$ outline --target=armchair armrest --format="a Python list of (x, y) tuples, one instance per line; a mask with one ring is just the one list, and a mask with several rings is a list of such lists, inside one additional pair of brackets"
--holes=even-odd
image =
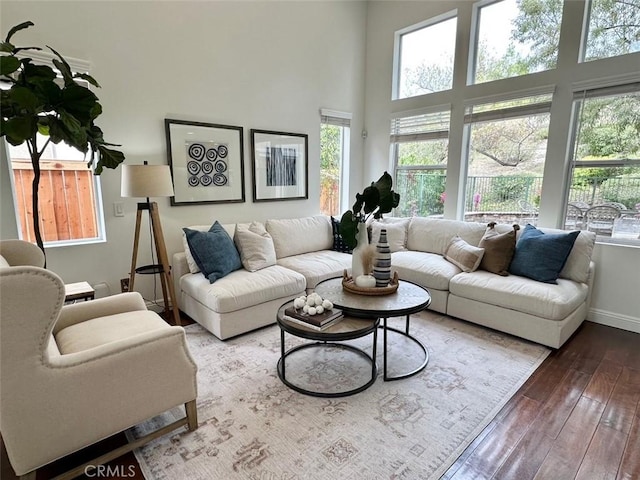
[(147, 310), (146, 305), (141, 295), (137, 292), (128, 292), (107, 297), (91, 301), (72, 304), (64, 306), (52, 332), (56, 334), (62, 329), (75, 324), (94, 318), (139, 310)]
[(181, 277), (190, 272), (186, 258), (186, 255), (184, 251), (174, 253), (172, 260), (171, 272), (175, 295), (178, 298), (174, 299), (179, 308), (179, 301), (181, 298), (182, 294), (180, 286), (180, 281)]

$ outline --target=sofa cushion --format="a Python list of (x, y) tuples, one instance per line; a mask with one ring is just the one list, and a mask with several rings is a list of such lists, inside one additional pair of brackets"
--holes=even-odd
[[(186, 235), (183, 230), (182, 235), (183, 246), (187, 263), (190, 273), (196, 273), (200, 272), (200, 270), (192, 256), (190, 248), (187, 240)], [(235, 230), (236, 224), (223, 224), (222, 226), (229, 235), (229, 236), (233, 238)], [(211, 225), (195, 225), (187, 227), (191, 230), (204, 231), (208, 231), (211, 227)]]
[(516, 245), (515, 253), (508, 272), (542, 282), (549, 283), (555, 283), (564, 266), (579, 232), (575, 231), (568, 233), (546, 234), (529, 223), (525, 228)]
[(266, 223), (266, 229), (273, 239), (277, 259), (295, 255), (322, 250), (331, 250), (333, 243), (333, 239), (331, 223), (328, 216), (318, 215), (318, 216), (290, 219), (269, 219)]
[(479, 268), (496, 274), (504, 276), (508, 275), (508, 269), (513, 257), (515, 251), (517, 231), (520, 229), (519, 225), (515, 224), (512, 230), (508, 232), (500, 233), (496, 228), (496, 223), (491, 221), (488, 225), (484, 235), (479, 244), (480, 247), (485, 249), (484, 255), (481, 261)]
[[(559, 277), (568, 279), (583, 283), (587, 282), (589, 277), (590, 265), (596, 238), (596, 233), (582, 230), (577, 237)], [(542, 232), (550, 234), (567, 234), (565, 230), (538, 227)], [(523, 233), (522, 229), (519, 233)]]
[(371, 223), (371, 234), (370, 243), (373, 245), (377, 245), (379, 241), (381, 230), (384, 228), (387, 232), (387, 240), (391, 252), (394, 252), (407, 250), (406, 246), (407, 236), (407, 231), (410, 219), (384, 219), (380, 221), (375, 221)]
[[(449, 285), (450, 293), (457, 296), (553, 320), (561, 320), (565, 318), (581, 305), (586, 300), (588, 293), (588, 288), (585, 284), (561, 278), (557, 280), (557, 284), (544, 283), (523, 277), (514, 275), (506, 277), (498, 276), (486, 271), (478, 270), (472, 273), (461, 273), (452, 278)], [(504, 320), (508, 322), (508, 313)]]
[(347, 245), (344, 241), (339, 231), (340, 225), (340, 220), (333, 217), (331, 217), (332, 228), (333, 242), (332, 250), (339, 252), (346, 253), (352, 253), (352, 248)]
[(440, 290), (448, 290), (450, 279), (461, 272), (460, 268), (446, 260), (443, 256), (436, 254), (423, 252), (405, 251), (400, 252), (396, 252), (392, 254), (391, 268), (392, 272), (397, 271), (401, 279), (413, 282), (425, 287)]
[(187, 228), (183, 229), (192, 255), (201, 272), (211, 283), (242, 267), (240, 256), (231, 238), (221, 225), (216, 221), (208, 232), (193, 230)]
[(142, 334), (152, 330), (169, 328), (168, 324), (155, 312), (144, 310), (130, 312), (95, 318), (69, 326), (60, 330), (55, 336), (58, 350), (62, 354), (69, 354), (84, 351), (101, 345), (126, 339), (138, 334)]
[(285, 297), (294, 297), (305, 290), (306, 284), (304, 276), (298, 273), (278, 265), (274, 265), (254, 272), (250, 272), (244, 269), (237, 270), (211, 284), (202, 275), (184, 275), (180, 280), (180, 286), (184, 293), (192, 297), (210, 309), (218, 313), (227, 313), (254, 306), (263, 303)]
[(428, 217), (412, 217), (408, 230), (407, 245), (408, 250), (419, 251), (443, 255), (446, 248), (452, 238), (457, 235), (471, 245), (477, 247), (485, 231), (485, 226), (479, 223), (456, 221), (457, 220), (436, 219)]
[(445, 251), (444, 256), (446, 260), (457, 266), (464, 272), (472, 272), (477, 269), (484, 255), (484, 249), (470, 245), (457, 235), (451, 239)]
[(303, 274), (307, 281), (306, 289), (314, 288), (321, 281), (338, 276), (342, 276), (345, 269), (350, 269), (352, 264), (352, 256), (349, 254), (327, 250), (314, 252), (286, 257), (278, 260), (277, 264)]
[(235, 232), (234, 241), (239, 251), (243, 267), (250, 272), (254, 272), (272, 265), (276, 264), (276, 257), (272, 239), (262, 223), (255, 221), (248, 225), (238, 225)]

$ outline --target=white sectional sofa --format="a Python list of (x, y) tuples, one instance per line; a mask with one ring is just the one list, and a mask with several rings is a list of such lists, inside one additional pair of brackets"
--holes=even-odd
[[(450, 220), (415, 217), (410, 219), (386, 219), (392, 252), (392, 270), (397, 270), (400, 278), (427, 287), (432, 297), (430, 309), (556, 348), (560, 347), (586, 318), (593, 283), (594, 265), (591, 258), (595, 237), (591, 232), (580, 232), (556, 283), (544, 283), (516, 275), (502, 276), (482, 270), (466, 273), (445, 258), (444, 253), (451, 239), (457, 235), (471, 245), (478, 246), (485, 232), (487, 225)], [(179, 308), (218, 337), (225, 339), (275, 322), (276, 309), (284, 302), (312, 289), (322, 280), (341, 275), (343, 270), (351, 267), (351, 255), (332, 250), (333, 235), (330, 217), (316, 216), (297, 219), (275, 219), (265, 221), (266, 231), (271, 235), (276, 255), (276, 264), (253, 272), (237, 270), (211, 284), (201, 273), (190, 273), (185, 252), (174, 253), (172, 269)], [(512, 227), (508, 225), (498, 225), (495, 230), (507, 233)], [(233, 237), (236, 225), (224, 225), (225, 230)], [(542, 228), (545, 233), (558, 233), (562, 231)], [(207, 231), (208, 225), (189, 228)], [(376, 231), (382, 225), (374, 225), (374, 237)]]

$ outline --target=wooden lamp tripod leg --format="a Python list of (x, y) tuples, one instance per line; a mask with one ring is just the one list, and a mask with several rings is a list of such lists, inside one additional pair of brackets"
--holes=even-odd
[[(179, 310), (177, 304), (174, 286), (172, 281), (170, 267), (167, 255), (167, 252), (156, 202), (151, 202), (149, 209), (154, 239), (159, 262), (162, 266), (163, 293), (165, 304), (165, 308), (169, 308), (168, 304), (170, 302), (175, 324), (179, 326), (181, 325)], [(167, 291), (169, 295), (167, 302)]]
[(135, 274), (139, 241), (141, 222), (142, 210), (138, 204), (134, 237), (133, 249), (130, 273), (129, 284), (129, 291), (134, 291)]

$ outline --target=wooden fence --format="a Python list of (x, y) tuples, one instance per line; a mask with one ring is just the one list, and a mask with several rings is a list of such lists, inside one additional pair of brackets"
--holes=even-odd
[[(84, 161), (63, 161), (57, 160), (49, 161), (43, 160), (40, 162), (41, 172), (39, 194), (40, 229), (44, 242), (93, 238), (98, 237), (98, 230), (95, 206), (95, 195), (93, 175)], [(18, 212), (24, 240), (35, 242), (35, 235), (33, 230), (32, 185), (34, 175), (30, 160), (14, 159), (12, 165), (16, 197), (16, 208)]]

